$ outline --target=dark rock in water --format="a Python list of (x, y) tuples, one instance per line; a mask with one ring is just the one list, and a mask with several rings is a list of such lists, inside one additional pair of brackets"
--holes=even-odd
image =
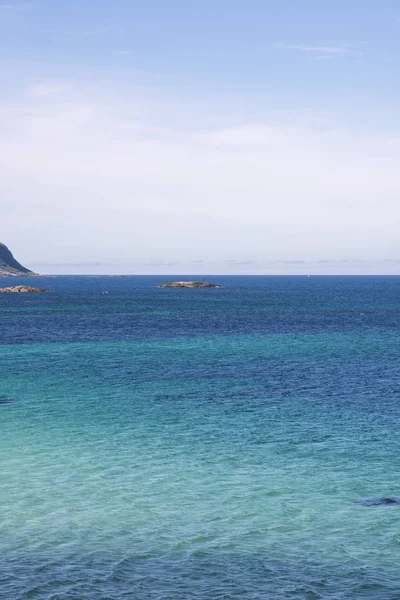
[(394, 505), (400, 505), (400, 498), (396, 497), (382, 497), (380, 498), (361, 500), (358, 503), (363, 506), (371, 506)]
[(10, 250), (2, 243), (0, 243), (0, 276), (30, 276), (37, 275), (30, 270), (19, 263), (14, 257)]
[(15, 400), (11, 398), (3, 396), (0, 396), (0, 405), (6, 404), (10, 404), (15, 402)]
[(163, 288), (216, 288), (221, 287), (215, 284), (207, 282), (191, 281), (176, 281), (172, 282), (169, 282), (162, 284), (156, 287)]

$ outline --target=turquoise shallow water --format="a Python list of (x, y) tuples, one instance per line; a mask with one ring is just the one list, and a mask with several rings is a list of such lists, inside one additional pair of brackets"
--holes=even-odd
[(398, 599), (400, 595), (400, 506), (364, 506), (358, 501), (383, 496), (400, 496), (399, 463), (400, 382), (399, 375), (400, 277), (311, 277), (221, 278), (221, 290), (156, 290), (157, 278), (94, 279), (60, 277), (41, 281), (54, 292), (47, 295), (9, 295), (0, 297), (0, 451), (1, 455), (0, 598), (5, 600), (234, 599)]

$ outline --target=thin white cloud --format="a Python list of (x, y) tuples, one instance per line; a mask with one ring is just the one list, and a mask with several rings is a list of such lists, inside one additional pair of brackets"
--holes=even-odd
[(81, 36), (83, 37), (98, 36), (110, 34), (123, 34), (126, 30), (122, 28), (114, 28), (106, 26), (102, 26), (92, 29), (70, 29), (68, 30), (52, 28), (40, 29), (41, 33), (45, 34), (76, 37)]
[(327, 53), (342, 54), (348, 52), (348, 48), (341, 46), (314, 46), (295, 44), (282, 44), (278, 46), (281, 48), (295, 50), (299, 50), (307, 52)]
[(0, 10), (15, 11), (27, 10), (31, 8), (32, 6), (31, 4), (27, 3), (20, 4), (16, 3), (9, 3), (3, 4), (5, 3), (1, 4), (0, 5)]
[(69, 81), (55, 80), (38, 80), (29, 85), (27, 89), (27, 94), (33, 98), (42, 98), (56, 96), (60, 95), (73, 90), (75, 86), (74, 82)]
[(332, 54), (330, 55), (323, 55), (313, 56), (313, 60), (319, 61), (324, 60), (330, 60), (336, 56)]
[(298, 51), (310, 54), (319, 54), (318, 59), (324, 59), (347, 55), (352, 55), (361, 56), (362, 54), (354, 45), (348, 44), (326, 45), (316, 45), (294, 44), (279, 44), (278, 48)]

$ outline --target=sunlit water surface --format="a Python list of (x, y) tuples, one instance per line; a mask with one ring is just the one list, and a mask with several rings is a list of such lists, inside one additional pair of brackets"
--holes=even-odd
[(59, 277), (34, 281), (52, 290), (52, 294), (9, 294), (0, 296), (0, 454), (1, 458), (0, 593), (1, 600), (231, 600), (291, 599), (392, 600), (400, 599), (400, 505), (360, 505), (365, 499), (400, 496), (399, 449), (400, 401), (400, 277), (215, 277), (222, 289), (187, 290), (155, 288), (163, 279), (150, 277), (105, 278)]

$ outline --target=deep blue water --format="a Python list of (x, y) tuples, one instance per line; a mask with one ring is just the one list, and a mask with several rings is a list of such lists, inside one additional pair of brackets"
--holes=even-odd
[(400, 277), (211, 277), (221, 289), (156, 289), (157, 284), (176, 277), (63, 277), (36, 279), (34, 283), (51, 289), (51, 294), (0, 294), (0, 600), (175, 600), (354, 599), (396, 600), (400, 598), (400, 505), (369, 505), (368, 500), (383, 497), (400, 497), (399, 458), (400, 391)]

